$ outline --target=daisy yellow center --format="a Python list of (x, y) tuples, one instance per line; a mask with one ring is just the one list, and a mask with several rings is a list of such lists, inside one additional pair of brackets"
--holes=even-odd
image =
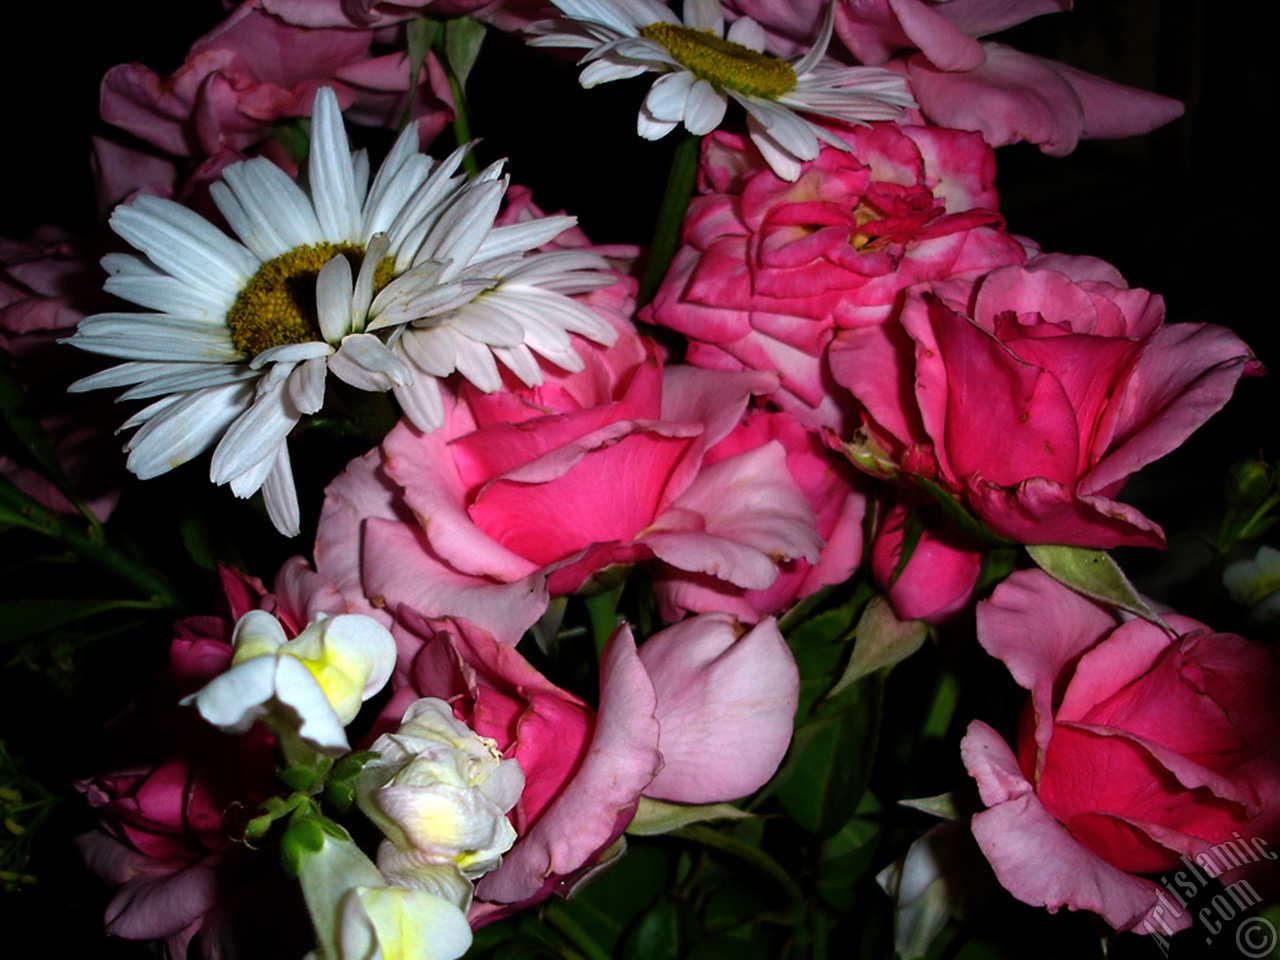
[[(264, 263), (237, 296), (226, 318), (235, 347), (251, 357), (273, 347), (322, 340), (316, 301), (316, 280), (323, 266), (338, 255), (345, 255), (357, 273), (363, 260), (364, 246), (355, 244), (325, 243), (297, 247)], [(393, 279), (394, 258), (386, 257), (376, 265), (373, 289), (375, 295)]]
[(639, 28), (640, 36), (661, 44), (675, 60), (696, 76), (718, 86), (751, 96), (771, 99), (783, 95), (795, 87), (797, 78), (792, 66), (783, 60), (760, 53), (745, 46), (722, 38), (713, 33), (664, 22), (658, 22)]

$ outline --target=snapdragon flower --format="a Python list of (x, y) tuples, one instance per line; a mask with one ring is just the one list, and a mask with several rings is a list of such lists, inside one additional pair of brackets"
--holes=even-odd
[(233, 636), (234, 653), (230, 669), (181, 702), (195, 707), (206, 721), (230, 733), (245, 733), (258, 719), (269, 718), (288, 755), (296, 739), (313, 751), (337, 756), (350, 750), (344, 729), (356, 716), (362, 703), (384, 687), (395, 665), (395, 643), (390, 633), (377, 621), (362, 615), (321, 616), (290, 640), (278, 620), (263, 610), (251, 610), (238, 621)]

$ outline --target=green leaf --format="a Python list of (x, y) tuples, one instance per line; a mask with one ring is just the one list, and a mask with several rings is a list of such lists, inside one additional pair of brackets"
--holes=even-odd
[(675, 960), (680, 954), (681, 932), (681, 917), (677, 904), (665, 899), (653, 907), (640, 917), (624, 943), (621, 960)]
[(948, 521), (961, 533), (983, 546), (996, 547), (1013, 545), (1015, 541), (999, 536), (973, 515), (953, 496), (938, 484), (921, 476), (911, 475), (910, 480), (912, 484), (929, 495), (941, 508)]
[(641, 843), (628, 846), (625, 856), (617, 857), (610, 868), (593, 875), (590, 881), (575, 889), (571, 898), (548, 908), (548, 920), (576, 943), (587, 940), (607, 956), (616, 956), (618, 944), (629, 924), (652, 905), (670, 886), (674, 873), (672, 847)]
[(155, 609), (161, 605), (151, 601), (79, 599), (28, 599), (0, 603), (0, 623), (4, 624), (3, 634), (0, 638), (0, 643), (10, 643), (108, 611), (126, 609)]
[(803, 914), (805, 902), (804, 895), (791, 873), (765, 852), (722, 831), (701, 825), (692, 825), (675, 831), (672, 835), (703, 845), (732, 857), (772, 883), (783, 898), (783, 908), (770, 917), (759, 919), (771, 919), (784, 924), (795, 924)]
[(867, 583), (859, 582), (846, 602), (840, 606), (820, 613), (794, 626), (786, 636), (800, 674), (801, 686), (796, 723), (802, 723), (822, 696), (833, 686), (846, 656), (854, 625), (874, 591)]
[(486, 25), (469, 17), (461, 17), (448, 20), (445, 24), (445, 53), (448, 66), (460, 85), (465, 85), (479, 53), (486, 34)]
[(837, 697), (823, 701), (815, 711), (814, 718), (796, 731), (777, 794), (788, 814), (803, 828), (820, 837), (828, 837), (839, 831), (856, 809), (867, 786), (878, 743), (882, 701), (882, 678), (871, 674), (848, 687)]
[(829, 693), (828, 698), (836, 696), (859, 679), (885, 668), (892, 667), (920, 649), (928, 635), (928, 626), (920, 620), (902, 621), (896, 617), (888, 600), (881, 596), (873, 599), (863, 612), (855, 631), (855, 645), (843, 675)]
[(854, 884), (864, 876), (873, 865), (882, 829), (879, 817), (883, 809), (872, 792), (867, 791), (863, 795), (855, 815), (833, 836), (824, 842), (820, 849), (817, 877), (817, 889), (822, 899), (838, 910), (847, 911), (854, 905)]
[(700, 805), (670, 803), (641, 796), (636, 814), (625, 832), (630, 835), (649, 836), (667, 833), (690, 824), (720, 819), (734, 820), (748, 818), (753, 815), (727, 803)]
[(1036, 564), (1054, 579), (1084, 596), (1107, 603), (1145, 619), (1172, 633), (1167, 624), (1146, 605), (1115, 562), (1105, 551), (1081, 547), (1051, 544), (1047, 545), (1026, 545), (1028, 553)]

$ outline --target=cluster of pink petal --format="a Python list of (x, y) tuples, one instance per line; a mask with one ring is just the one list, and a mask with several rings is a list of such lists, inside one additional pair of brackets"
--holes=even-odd
[[(978, 39), (1043, 14), (1070, 10), (1070, 0), (837, 0), (835, 26), (837, 35), (854, 58), (863, 64), (884, 66), (904, 72), (924, 119), (939, 126), (978, 132), (994, 147), (1027, 140), (1055, 157), (1070, 153), (1081, 139), (1111, 139), (1147, 133), (1182, 115), (1183, 107), (1178, 101), (1118, 84), (1058, 62), (1022, 53), (1002, 44)], [(815, 36), (827, 4), (811, 0), (784, 3), (777, 0), (726, 0), (726, 7), (760, 22), (771, 34), (779, 50), (800, 50)]]
[(852, 146), (852, 153), (825, 148), (793, 184), (779, 179), (741, 137), (720, 133), (709, 136), (702, 163), (703, 193), (691, 202), (682, 245), (647, 317), (690, 337), (689, 361), (708, 368), (778, 370), (783, 381), (774, 401), (812, 428), (826, 426), (847, 434), (856, 423), (856, 407), (832, 382), (825, 352), (838, 329), (884, 323), (893, 314), (903, 289), (921, 281), (979, 274), (1025, 258), (1024, 245), (1004, 231), (994, 187), (995, 156), (978, 136), (954, 130), (883, 123), (836, 133)]
[(1170, 871), (1194, 862), (1210, 876), (1225, 874), (1232, 861), (1215, 860), (1210, 848), (1237, 837), (1274, 838), (1280, 811), (1280, 732), (1274, 707), (1280, 692), (1280, 667), (1271, 650), (1234, 635), (1216, 633), (1188, 617), (1166, 615), (1174, 635), (1145, 620), (1126, 621), (1034, 570), (1009, 577), (978, 610), (978, 636), (985, 649), (1008, 666), (1015, 680), (1032, 694), (1014, 751), (986, 724), (974, 720), (962, 745), (964, 761), (988, 809), (972, 818), (972, 831), (1003, 885), (1020, 900), (1055, 911), (1063, 906), (1096, 912), (1116, 929), (1169, 935), (1190, 925), (1193, 916), (1152, 881), (1135, 875)]

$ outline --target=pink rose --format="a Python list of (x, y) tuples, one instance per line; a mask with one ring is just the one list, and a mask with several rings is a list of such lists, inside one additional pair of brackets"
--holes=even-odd
[(178, 703), (227, 669), (233, 652), (229, 639), (233, 623), (252, 608), (274, 613), (292, 636), (319, 612), (336, 615), (347, 611), (339, 594), (296, 557), (282, 567), (272, 595), (256, 580), (225, 570), (222, 578), (231, 617), (196, 616), (177, 623), (169, 664), (156, 688), (134, 701), (108, 728), (114, 771), (79, 783), (102, 828), (77, 838), (90, 870), (118, 888), (106, 911), (106, 932), (128, 939), (165, 940), (168, 956), (184, 958), (190, 940), (199, 932), (204, 956), (215, 956), (233, 944), (258, 942), (264, 957), (279, 949), (300, 955), (308, 944), (281, 944), (289, 926), (271, 918), (272, 937), (248, 937), (256, 911), (286, 910), (270, 857), (262, 861), (234, 838), (263, 801), (277, 792), (273, 740), (262, 725), (239, 737), (227, 735), (204, 722), (195, 711)]
[(408, 76), (408, 62), (402, 50), (375, 57), (371, 49), (375, 39), (373, 30), (313, 29), (285, 24), (258, 8), (255, 0), (246, 0), (218, 27), (194, 43), (183, 66), (166, 78), (140, 64), (119, 65), (108, 72), (102, 83), (102, 118), (168, 153), (180, 156), (212, 155), (224, 148), (242, 150), (269, 137), (278, 121), (309, 116), (317, 89), (332, 86), (346, 115), (354, 122), (395, 128), (411, 95), (423, 145), (428, 144), (453, 117), (453, 99), (445, 74), (433, 56), (428, 56), (423, 79)]
[(1122, 619), (1034, 570), (1014, 574), (978, 607), (978, 637), (986, 650), (1006, 663), (1018, 683), (1032, 692), (1017, 738), (1017, 755), (988, 725), (975, 720), (962, 744), (962, 755), (988, 809), (972, 818), (972, 831), (1003, 885), (1020, 900), (1056, 911), (1060, 906), (1094, 911), (1119, 930), (1169, 934), (1190, 924), (1191, 916), (1158, 885), (1133, 874), (1197, 870), (1200, 882), (1272, 855), (1280, 815), (1280, 666), (1267, 648), (1178, 615), (1165, 616), (1176, 637), (1146, 621)]
[(733, 432), (709, 451), (703, 463), (708, 466), (730, 457), (756, 449), (773, 440), (781, 443), (786, 453), (786, 468), (804, 495), (815, 517), (817, 531), (826, 543), (816, 565), (800, 557), (780, 563), (778, 579), (767, 589), (743, 590), (713, 576), (683, 571), (660, 564), (655, 574), (655, 592), (661, 614), (668, 623), (690, 612), (727, 611), (745, 622), (756, 622), (762, 617), (779, 613), (825, 586), (843, 582), (856, 571), (863, 551), (862, 527), (867, 507), (866, 485), (848, 465), (839, 463), (813, 433), (803, 427), (794, 417), (782, 412), (749, 412)]
[(505, 30), (517, 29), (521, 25), (538, 18), (544, 6), (540, 0), (259, 0), (263, 9), (289, 23), (307, 27), (338, 27), (379, 28), (426, 15), (448, 18), (466, 16), (491, 23)]
[(871, 564), (874, 579), (885, 591), (899, 619), (906, 620), (920, 619), (933, 624), (944, 623), (967, 607), (981, 571), (982, 555), (976, 545), (946, 526), (926, 526), (920, 531), (906, 564), (899, 569), (910, 518), (921, 516), (918, 504), (913, 510), (899, 500), (887, 512), (879, 527), (872, 545)]
[(1202, 324), (1165, 325), (1163, 300), (1141, 289), (1130, 289), (1114, 268), (1090, 257), (1041, 256), (1023, 267), (1005, 267), (976, 280), (922, 284), (909, 290), (898, 323), (843, 332), (830, 351), (833, 374), (866, 407), (865, 430), (871, 444), (907, 473), (933, 479), (959, 498), (998, 535), (1024, 543), (1061, 543), (1107, 549), (1121, 544), (1163, 546), (1164, 534), (1154, 522), (1115, 499), (1129, 474), (1174, 449), (1228, 400), (1239, 377), (1261, 371), (1249, 348), (1226, 328)]
[(772, 619), (746, 632), (731, 616), (718, 613), (696, 617), (656, 633), (637, 650), (628, 627), (618, 629), (601, 655), (599, 709), (549, 682), (509, 646), (469, 624), (426, 620), (402, 606), (392, 627), (404, 657), (411, 663), (407, 679), (384, 709), (382, 721), (394, 725), (408, 703), (426, 695), (451, 702), (456, 716), (481, 735), (494, 739), (505, 756), (517, 759), (525, 776), (525, 790), (510, 815), (519, 837), (499, 868), (478, 881), (471, 922), (484, 922), (556, 893), (565, 896), (627, 827), (642, 795), (676, 802), (707, 803), (737, 798), (758, 789), (774, 772), (788, 748), (799, 686), (798, 674), (788, 649)]
[(918, 281), (975, 274), (1024, 259), (1023, 245), (1004, 232), (994, 188), (994, 155), (977, 135), (926, 127), (903, 127), (885, 123), (838, 133), (853, 146), (852, 154), (825, 148), (794, 184), (778, 179), (740, 137), (719, 133), (709, 136), (701, 168), (705, 194), (693, 199), (685, 227), (684, 243), (650, 309), (650, 317), (691, 337), (690, 362), (725, 369), (777, 370), (783, 387), (774, 399), (808, 426), (849, 427), (853, 404), (831, 381), (823, 354), (837, 328), (883, 323), (890, 315), (902, 289)]
[[(73, 241), (57, 229), (44, 227), (27, 243), (0, 238), (0, 346), (26, 393), (27, 403), (38, 418), (75, 493), (100, 520), (106, 521), (121, 495), (125, 474), (122, 468), (109, 466), (119, 462), (114, 413), (83, 396), (68, 394), (65, 388), (78, 376), (90, 374), (98, 365), (58, 342), (59, 337), (73, 332), (79, 320), (105, 301), (101, 288), (101, 271), (96, 262), (100, 251)], [(26, 494), (52, 510), (75, 514), (76, 508), (39, 465), (14, 445), (0, 456), (0, 471)]]
[(705, 455), (737, 425), (752, 394), (767, 393), (777, 384), (771, 373), (728, 374), (682, 366), (663, 367), (651, 342), (636, 336), (616, 317), (621, 336), (608, 351), (577, 341), (584, 369), (572, 374), (549, 372), (542, 386), (527, 389), (508, 376), (505, 389), (487, 395), (466, 384), (445, 400), (445, 426), (427, 435), (404, 423), (390, 433), (380, 449), (353, 463), (330, 487), (320, 522), (316, 548), (319, 567), (352, 597), (366, 597), (380, 605), (407, 605), (430, 616), (466, 617), (511, 644), (544, 612), (549, 597), (575, 592), (595, 573), (607, 567), (657, 559), (678, 570), (709, 574), (738, 588), (761, 590), (774, 585), (781, 559), (801, 557), (816, 564), (822, 544), (809, 503), (787, 469), (785, 447), (775, 440), (711, 464)]

